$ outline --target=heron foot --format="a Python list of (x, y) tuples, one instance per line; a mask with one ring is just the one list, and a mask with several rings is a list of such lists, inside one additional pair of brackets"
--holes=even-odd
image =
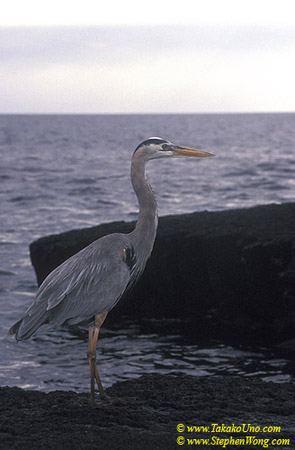
[(95, 399), (95, 395), (94, 390), (92, 393), (91, 391), (91, 396), (90, 401), (89, 403), (92, 408), (95, 408), (97, 405), (97, 403), (104, 404), (106, 404), (105, 405), (109, 403), (109, 397), (105, 395), (105, 396), (100, 395), (100, 400), (99, 398), (98, 403)]
[(95, 407), (102, 408), (102, 407), (115, 406), (126, 406), (133, 402), (136, 399), (127, 397), (122, 398), (118, 397), (110, 397), (106, 395), (104, 396), (100, 396), (100, 399), (96, 402)]

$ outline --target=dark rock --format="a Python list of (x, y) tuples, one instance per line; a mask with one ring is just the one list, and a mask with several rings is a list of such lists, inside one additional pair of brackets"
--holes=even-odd
[[(255, 445), (234, 445), (234, 448), (295, 448), (295, 385), (290, 383), (277, 384), (237, 377), (199, 378), (183, 375), (170, 375), (166, 376), (148, 375), (138, 379), (117, 383), (106, 391), (109, 395), (125, 399), (127, 404), (104, 405), (93, 409), (89, 406), (89, 395), (70, 392), (58, 391), (46, 393), (27, 391), (17, 388), (0, 388), (0, 434), (1, 450), (97, 450), (125, 450), (176, 449), (180, 446), (175, 442), (179, 436), (189, 439), (209, 439), (213, 446), (213, 437), (221, 439), (246, 439), (249, 435), (265, 441)], [(201, 426), (208, 427), (208, 431), (189, 432), (186, 426)], [(271, 444), (273, 439), (287, 440), (284, 445)], [(176, 428), (178, 424), (185, 424), (185, 430), (179, 433)], [(223, 431), (216, 427), (237, 427), (231, 430)], [(260, 431), (252, 432), (249, 427), (260, 427)], [(209, 445), (199, 443), (198, 448), (205, 448)], [(244, 431), (238, 429), (244, 425)], [(228, 444), (226, 449), (233, 446)]]
[[(107, 319), (109, 323), (122, 320), (122, 316), (126, 315), (137, 321), (154, 318), (159, 319), (177, 319), (185, 324), (186, 331), (202, 337), (222, 337), (247, 342), (278, 343), (295, 338), (295, 203), (287, 203), (279, 205), (268, 205), (245, 209), (214, 212), (202, 212), (160, 218), (157, 238), (152, 256), (140, 281), (128, 297), (119, 302)], [(36, 271), (39, 284), (60, 263), (99, 237), (115, 232), (128, 232), (134, 227), (135, 223), (116, 222), (86, 229), (72, 231), (39, 239), (30, 246), (32, 262)]]

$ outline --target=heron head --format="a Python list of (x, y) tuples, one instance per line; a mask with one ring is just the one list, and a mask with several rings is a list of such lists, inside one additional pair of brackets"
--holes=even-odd
[(182, 146), (176, 145), (169, 141), (159, 137), (152, 137), (139, 144), (134, 153), (137, 153), (145, 156), (147, 160), (165, 157), (182, 156), (205, 157), (210, 157), (215, 155), (204, 151)]

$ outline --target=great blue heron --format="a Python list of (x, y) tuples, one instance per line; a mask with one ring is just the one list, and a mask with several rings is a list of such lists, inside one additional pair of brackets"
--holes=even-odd
[(42, 324), (60, 325), (64, 324), (71, 325), (82, 323), (89, 324), (88, 358), (90, 374), (91, 405), (95, 405), (95, 378), (102, 400), (109, 400), (102, 387), (96, 363), (96, 348), (99, 331), (109, 311), (113, 308), (123, 295), (136, 281), (142, 273), (151, 254), (156, 236), (157, 224), (157, 206), (155, 197), (145, 175), (145, 166), (148, 161), (156, 158), (178, 156), (208, 157), (213, 155), (203, 151), (176, 145), (159, 137), (152, 137), (139, 144), (133, 154), (131, 166), (131, 179), (133, 188), (137, 196), (139, 205), (139, 215), (135, 229), (129, 234), (114, 233), (98, 239), (68, 259), (50, 273), (38, 289), (35, 300), (23, 317), (10, 328), (9, 334), (15, 334), (16, 340), (27, 340)]

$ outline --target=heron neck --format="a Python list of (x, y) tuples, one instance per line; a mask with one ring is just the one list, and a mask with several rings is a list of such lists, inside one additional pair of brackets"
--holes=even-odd
[(144, 155), (137, 154), (135, 153), (132, 160), (131, 169), (131, 177), (132, 185), (138, 199), (139, 207), (139, 214), (136, 226), (133, 232), (132, 232), (136, 246), (145, 250), (145, 254), (149, 257), (153, 247), (156, 235), (158, 222), (157, 211), (157, 205), (154, 193), (146, 178), (145, 169), (147, 161), (144, 157)]

